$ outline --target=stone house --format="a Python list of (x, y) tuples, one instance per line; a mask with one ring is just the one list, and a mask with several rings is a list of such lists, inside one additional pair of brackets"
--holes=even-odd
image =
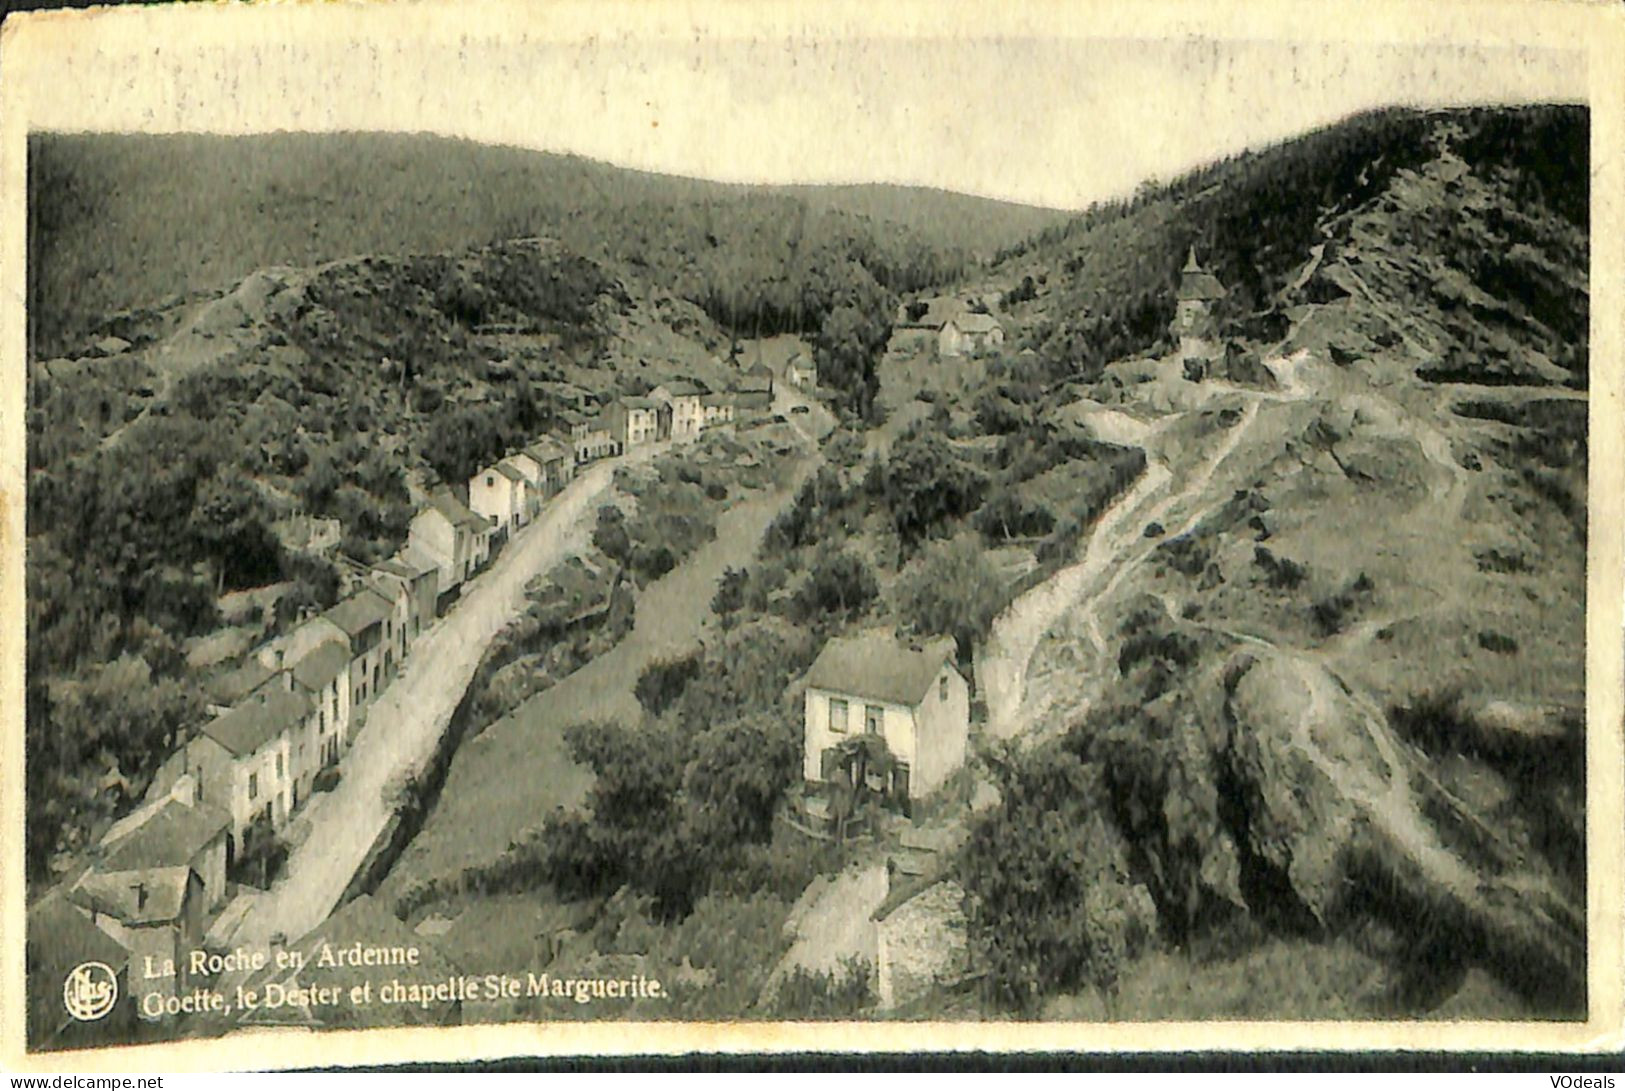
[(1004, 329), (993, 315), (968, 311), (949, 318), (941, 327), (937, 342), (939, 356), (946, 357), (975, 356), (997, 350), (1004, 343)]
[(198, 735), (187, 743), (187, 770), (199, 786), (196, 802), (226, 810), (232, 821), (226, 846), (228, 868), (242, 848), (247, 831), (257, 820), (276, 830), (283, 827), (300, 801), (295, 764), (296, 736), (311, 729), (306, 721), (318, 715), (308, 697), (287, 689), (264, 689), (231, 710), (205, 724)]
[(398, 666), (395, 648), (397, 603), (373, 587), (364, 585), (322, 615), (343, 634), (350, 653), (351, 712), (358, 713), (370, 703), (393, 676)]
[(965, 762), (969, 729), (968, 685), (955, 666), (955, 642), (948, 637), (921, 644), (904, 643), (886, 632), (871, 632), (830, 639), (807, 673), (804, 703), (804, 779), (811, 784), (825, 784), (836, 778), (836, 747), (857, 732), (882, 735), (895, 764), (885, 793), (901, 803), (921, 799), (937, 789)]
[(519, 467), (536, 491), (539, 501), (551, 498), (564, 488), (574, 476), (575, 452), (553, 437), (544, 436), (539, 438), (514, 457), (515, 464)]
[(351, 742), (350, 714), (353, 691), (350, 678), (351, 656), (348, 643), (334, 640), (319, 645), (297, 661), (288, 672), (292, 692), (307, 699), (315, 709), (315, 716), (307, 718), (306, 730), (295, 740), (294, 756), (298, 794), (307, 798), (312, 791), (315, 774), (336, 762)]
[[(88, 912), (92, 923), (128, 952), (132, 978), (140, 982), (138, 992), (168, 998), (182, 991), (189, 979), (186, 973), (187, 952), (200, 945), (205, 927), (205, 897), (201, 878), (190, 867), (151, 867), (109, 875), (93, 870), (86, 873), (68, 893), (68, 900)], [(149, 1018), (137, 1005), (137, 1015)]]
[(112, 880), (121, 875), (135, 876), (154, 868), (189, 867), (202, 883), (204, 911), (215, 911), (226, 901), (226, 844), (232, 817), (224, 809), (197, 800), (195, 792), (192, 797), (171, 797), (145, 817), (141, 823), (101, 842), (93, 870)]
[(403, 650), (410, 647), (435, 620), (438, 594), (438, 565), (430, 558), (407, 546), (389, 559), (373, 566), (378, 578), (403, 586), (408, 596)]
[(623, 452), (643, 444), (666, 438), (670, 433), (670, 407), (652, 398), (624, 396), (610, 402), (603, 414), (612, 438)]
[(455, 591), (484, 565), (489, 555), (491, 528), (490, 523), (461, 503), (448, 488), (441, 487), (430, 494), (425, 507), (413, 517), (409, 530), (409, 549), (435, 561), (438, 567), (438, 592), (443, 598)]
[(713, 392), (701, 396), (702, 426), (707, 428), (733, 422), (735, 413), (734, 395), (727, 392)]

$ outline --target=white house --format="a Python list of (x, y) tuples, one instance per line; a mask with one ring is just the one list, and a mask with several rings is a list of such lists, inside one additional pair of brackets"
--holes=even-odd
[(902, 643), (888, 633), (874, 632), (829, 640), (808, 672), (804, 709), (804, 777), (807, 782), (828, 783), (836, 774), (836, 748), (855, 733), (866, 732), (883, 736), (895, 763), (889, 793), (896, 799), (917, 800), (937, 789), (965, 762), (969, 729), (969, 686), (954, 666), (955, 642), (949, 637), (922, 644)]
[(792, 386), (802, 390), (811, 390), (817, 387), (817, 364), (808, 356), (799, 353), (787, 363), (785, 377)]
[(968, 355), (979, 355), (999, 348), (1004, 342), (1004, 329), (992, 315), (965, 311), (948, 319), (942, 326), (938, 336), (938, 354), (944, 357), (956, 357)]
[(653, 400), (662, 402), (670, 407), (672, 439), (679, 440), (696, 437), (704, 425), (704, 408), (701, 402), (705, 391), (691, 382), (675, 381), (655, 387), (648, 396)]
[(510, 533), (520, 525), (525, 503), (524, 491), (525, 479), (523, 474), (507, 460), (503, 460), (477, 473), (468, 480), (469, 508), (485, 519), (499, 532)]

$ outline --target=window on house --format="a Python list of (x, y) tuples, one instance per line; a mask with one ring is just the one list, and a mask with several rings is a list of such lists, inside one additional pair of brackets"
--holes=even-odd
[(869, 705), (865, 706), (865, 732), (876, 734), (881, 733), (883, 722), (883, 710), (880, 706)]
[(494, 487), (494, 475), (488, 475), (485, 481), (486, 487)]
[(946, 701), (948, 697), (948, 676), (945, 674), (939, 678), (939, 700)]
[(830, 698), (829, 703), (829, 730), (833, 733), (845, 733), (847, 729), (847, 701), (837, 698)]
[(280, 752), (276, 756), (276, 774), (279, 780), (284, 776), (284, 757)]
[(258, 790), (258, 782), (257, 773), (250, 773), (248, 780), (248, 795), (250, 800), (257, 798)]

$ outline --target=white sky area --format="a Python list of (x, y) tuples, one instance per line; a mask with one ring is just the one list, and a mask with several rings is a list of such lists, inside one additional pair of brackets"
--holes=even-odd
[(886, 182), (918, 184), (1061, 208), (1077, 208), (1225, 154), (1292, 136), (1372, 106), (1587, 100), (1586, 55), (1532, 45), (1378, 43), (1166, 34), (1140, 37), (1115, 26), (1108, 37), (1037, 35), (1030, 20), (992, 36), (976, 21), (904, 34), (774, 23), (728, 33), (574, 33), (540, 22), (541, 6), (502, 19), (349, 20), (339, 34), (315, 35), (309, 8), (262, 21), (249, 44), (221, 33), (219, 19), (192, 35), (154, 35), (109, 21), (61, 28), (58, 57), (29, 100), (30, 124), (36, 128), (151, 131), (258, 132), (282, 129), (422, 131), (586, 156), (636, 168), (737, 182)]

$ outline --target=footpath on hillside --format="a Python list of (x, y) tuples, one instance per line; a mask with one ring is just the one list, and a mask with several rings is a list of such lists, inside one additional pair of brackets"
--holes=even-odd
[(333, 791), (313, 796), (296, 822), (300, 840), (290, 854), (282, 876), (270, 891), (245, 895), (248, 907), (227, 909), (242, 916), (229, 940), (233, 944), (262, 944), (278, 933), (292, 939), (306, 934), (330, 914), (391, 815), (384, 788), (399, 771), (418, 769), (429, 759), (471, 680), (487, 645), (522, 606), (526, 584), (558, 563), (584, 540), (595, 500), (610, 486), (616, 467), (648, 460), (668, 445), (649, 446), (586, 470), (561, 492), (532, 524), (518, 532), (486, 571), (465, 586), (463, 597), (417, 641), (398, 675), (368, 711), (367, 721), (341, 762), (341, 780)]

